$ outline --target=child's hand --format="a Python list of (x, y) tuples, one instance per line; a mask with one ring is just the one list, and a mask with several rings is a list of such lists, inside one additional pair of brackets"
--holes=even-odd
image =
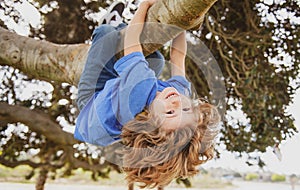
[(145, 2), (149, 3), (149, 5), (153, 5), (157, 0), (146, 0), (142, 1), (142, 3)]
[(128, 55), (130, 53), (135, 52), (137, 51), (142, 52), (142, 48), (140, 44), (139, 38), (144, 26), (145, 18), (147, 14), (148, 9), (157, 1), (155, 0), (146, 0), (142, 1), (133, 18), (127, 28), (126, 33), (125, 31), (124, 50), (124, 55)]
[(145, 0), (141, 2), (141, 6), (143, 4), (147, 4), (148, 7), (149, 5), (149, 7), (153, 5), (157, 0)]

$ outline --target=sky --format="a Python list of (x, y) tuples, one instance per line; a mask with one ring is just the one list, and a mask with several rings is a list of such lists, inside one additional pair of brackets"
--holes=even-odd
[[(284, 141), (280, 144), (280, 148), (282, 156), (281, 162), (273, 152), (272, 147), (268, 148), (266, 153), (262, 154), (262, 158), (266, 163), (267, 165), (264, 170), (278, 173), (283, 174), (289, 175), (294, 173), (300, 175), (300, 162), (299, 164), (300, 156), (299, 150), (300, 140), (300, 134), (298, 133), (291, 138)], [(204, 168), (217, 167), (221, 167), (228, 168), (234, 170), (243, 172), (252, 171), (256, 171), (259, 169), (256, 167), (249, 167), (245, 164), (246, 158), (236, 158), (234, 154), (221, 149), (223, 148), (220, 146), (221, 157), (218, 159), (210, 161), (204, 165), (203, 164)], [(18, 34), (25, 35), (29, 34), (28, 22), (35, 26), (39, 25), (40, 21), (40, 16), (38, 12), (31, 5), (24, 1), (23, 5), (16, 5), (16, 8), (20, 10), (25, 22), (22, 24), (18, 25), (12, 22), (9, 24), (9, 28), (13, 28)], [(300, 132), (300, 90), (298, 90), (294, 98), (294, 102), (288, 107), (287, 111), (292, 114), (295, 119), (295, 124)], [(5, 18), (4, 14), (0, 11), (0, 17)], [(32, 85), (30, 89), (35, 89)], [(270, 2), (270, 0), (266, 0), (266, 2)]]

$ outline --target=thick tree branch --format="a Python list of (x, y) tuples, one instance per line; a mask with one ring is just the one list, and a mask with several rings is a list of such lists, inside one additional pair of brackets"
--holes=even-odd
[(30, 38), (18, 35), (14, 33), (8, 31), (0, 27), (0, 65), (8, 65), (18, 69), (30, 76), (48, 81), (67, 82), (73, 84), (77, 84), (82, 69), (84, 65), (87, 53), (89, 47), (87, 44), (65, 45), (60, 45), (44, 41), (37, 40)]
[(160, 47), (165, 43), (174, 38), (183, 30), (198, 29), (203, 22), (205, 15), (211, 7), (217, 0), (163, 0), (159, 1), (159, 0), (149, 9), (144, 30), (141, 39), (144, 52), (146, 55), (154, 51)]
[(63, 131), (59, 124), (56, 123), (51, 120), (47, 114), (33, 110), (32, 110), (28, 108), (16, 105), (10, 105), (4, 102), (0, 102), (0, 120), (3, 121), (10, 123), (14, 123), (19, 122), (24, 124), (28, 126), (31, 130), (43, 135), (48, 139), (58, 144), (63, 145), (72, 145), (76, 143), (77, 143), (72, 134)]
[(36, 163), (30, 160), (22, 160), (18, 161), (14, 160), (15, 161), (9, 161), (5, 159), (2, 157), (0, 157), (0, 164), (1, 164), (7, 167), (14, 168), (21, 165), (27, 165), (33, 168), (36, 168), (47, 165), (48, 164), (42, 163)]
[[(69, 45), (58, 45), (44, 41), (40, 41), (18, 35), (10, 32), (0, 27), (0, 65), (8, 65), (18, 69), (30, 76), (48, 81), (67, 82), (76, 85), (78, 81), (85, 62), (89, 45), (85, 44)], [(173, 38), (183, 29), (191, 29), (199, 26), (203, 21), (204, 16), (216, 0), (159, 0), (154, 6), (150, 8), (147, 17), (147, 22), (158, 23), (165, 25), (174, 25), (180, 28), (179, 30), (169, 30), (161, 25), (151, 30), (152, 25), (144, 30), (145, 32), (142, 37), (142, 39), (150, 39), (151, 43), (145, 44), (143, 46), (145, 54), (148, 54), (154, 51)], [(158, 43), (153, 43), (152, 37), (157, 38), (153, 41)]]

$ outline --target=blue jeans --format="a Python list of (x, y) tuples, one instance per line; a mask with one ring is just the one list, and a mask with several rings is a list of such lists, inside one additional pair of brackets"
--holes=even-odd
[[(117, 46), (120, 39), (120, 35), (119, 31), (125, 27), (126, 27), (126, 24), (120, 24), (117, 28), (110, 25), (105, 24), (95, 29), (92, 35), (92, 44), (89, 50), (86, 62), (78, 84), (78, 92), (77, 105), (80, 110), (85, 106), (88, 101), (93, 95), (94, 93), (103, 89), (105, 85), (106, 81), (118, 77), (117, 73), (114, 69), (114, 64), (117, 60), (114, 54), (118, 53)], [(156, 78), (160, 75), (164, 66), (164, 57), (159, 51), (155, 51), (155, 52), (146, 57), (146, 58), (149, 63), (149, 68), (155, 72)]]

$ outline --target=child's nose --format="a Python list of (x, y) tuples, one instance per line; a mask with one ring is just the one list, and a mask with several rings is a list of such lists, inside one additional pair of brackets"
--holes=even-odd
[(171, 102), (173, 107), (174, 105), (174, 108), (178, 108), (181, 107), (181, 102), (182, 102), (180, 98), (175, 98), (177, 99), (173, 99)]

